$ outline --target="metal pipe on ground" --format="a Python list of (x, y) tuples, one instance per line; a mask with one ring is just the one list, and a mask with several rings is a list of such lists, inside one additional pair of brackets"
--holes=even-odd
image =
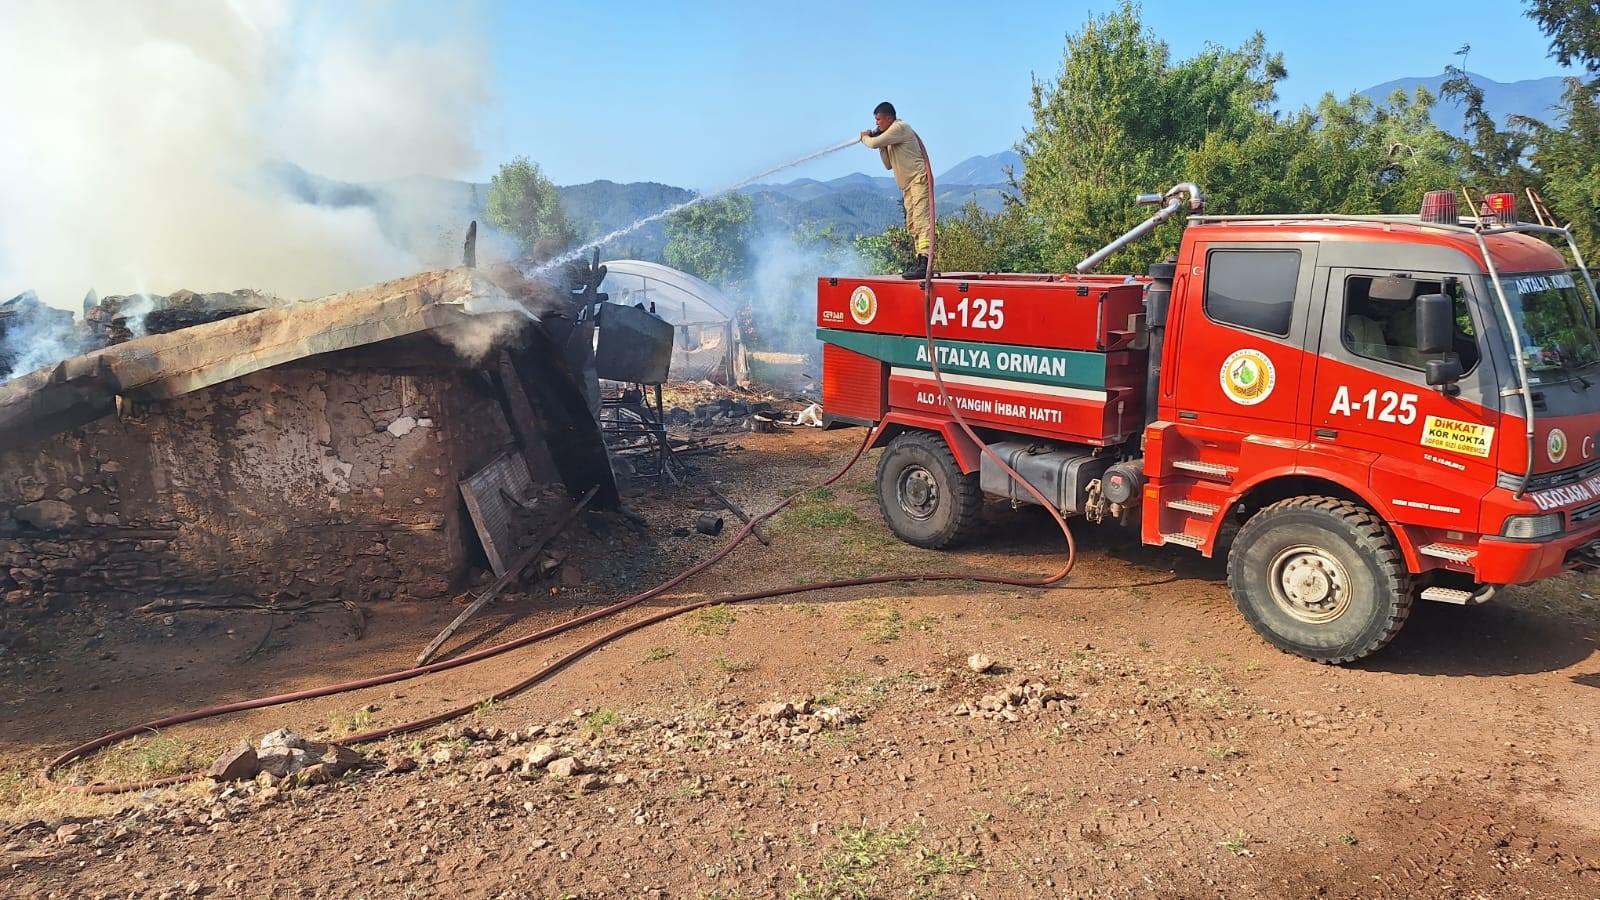
[[(708, 486), (707, 490), (723, 504), (730, 511), (743, 522), (747, 524), (751, 524), (751, 517), (737, 504), (716, 488), (712, 486)], [(771, 547), (771, 541), (758, 525), (752, 529), (754, 536), (765, 546)]]

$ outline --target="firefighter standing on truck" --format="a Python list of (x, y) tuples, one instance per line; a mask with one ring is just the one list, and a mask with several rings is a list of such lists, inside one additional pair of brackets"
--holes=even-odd
[(896, 110), (890, 102), (882, 102), (874, 110), (875, 130), (861, 132), (860, 141), (868, 147), (878, 150), (886, 169), (893, 171), (898, 187), (902, 190), (907, 228), (915, 242), (916, 259), (902, 274), (908, 279), (924, 279), (929, 273), (932, 224), (930, 214), (931, 194), (926, 160), (921, 140), (908, 124), (896, 118)]

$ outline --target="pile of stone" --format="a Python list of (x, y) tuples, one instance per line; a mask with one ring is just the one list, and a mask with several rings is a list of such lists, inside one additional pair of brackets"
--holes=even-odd
[[(543, 782), (556, 792), (586, 792), (630, 784), (636, 777), (614, 771), (617, 765), (652, 751), (671, 753), (713, 753), (731, 751), (739, 744), (774, 752), (805, 751), (819, 735), (863, 722), (860, 712), (805, 699), (749, 705), (736, 699), (719, 702), (720, 712), (708, 718), (692, 715), (659, 720), (609, 714), (602, 724), (591, 721), (589, 710), (574, 710), (571, 718), (509, 730), (489, 724), (456, 724), (436, 733), (432, 741), (403, 750), (395, 746), (382, 761), (366, 766), (371, 773), (390, 776), (416, 772), (427, 778), (514, 779)], [(314, 742), (282, 728), (262, 738), (256, 747), (246, 742), (219, 757), (209, 773), (217, 782), (250, 782), (240, 789), (260, 804), (279, 799), (286, 790), (326, 782), (365, 766), (363, 756), (338, 744)]]
[(1037, 717), (1047, 711), (1073, 712), (1076, 696), (1059, 690), (1041, 682), (1027, 680), (1009, 686), (998, 692), (986, 695), (957, 704), (950, 711), (951, 715), (991, 719), (997, 721), (1018, 722), (1025, 718)]
[(771, 702), (760, 704), (752, 715), (745, 720), (745, 729), (751, 739), (787, 739), (795, 743), (801, 736), (816, 735), (828, 730), (836, 730), (846, 725), (857, 724), (864, 720), (858, 713), (836, 706), (814, 706), (812, 700), (807, 699), (796, 702)]
[[(582, 791), (597, 790), (607, 785), (608, 779), (599, 771), (606, 768), (605, 756), (592, 747), (584, 747), (576, 728), (568, 722), (557, 721), (508, 731), (497, 726), (458, 725), (448, 728), (435, 743), (418, 757), (399, 752), (389, 755), (382, 770), (387, 774), (401, 774), (422, 768), (426, 771), (447, 772), (470, 763), (469, 775), (479, 781), (512, 776), (525, 780), (551, 779), (553, 784)], [(622, 782), (627, 782), (626, 776), (618, 776)]]
[(791, 702), (763, 702), (747, 713), (731, 710), (718, 718), (702, 722), (669, 721), (658, 724), (656, 742), (662, 750), (673, 751), (698, 747), (707, 750), (731, 750), (737, 745), (754, 745), (773, 752), (807, 748), (818, 735), (863, 722), (860, 713), (837, 706), (820, 706), (808, 699)]
[(279, 729), (262, 737), (258, 748), (246, 741), (221, 755), (207, 773), (216, 782), (253, 780), (262, 787), (276, 789), (286, 785), (324, 783), (361, 767), (364, 761), (362, 754), (343, 745), (312, 741), (286, 729)]

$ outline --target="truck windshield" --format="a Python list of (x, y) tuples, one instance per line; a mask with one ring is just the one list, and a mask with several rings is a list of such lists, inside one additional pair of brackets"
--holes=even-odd
[(1600, 348), (1595, 329), (1594, 305), (1587, 297), (1587, 288), (1580, 272), (1574, 270), (1501, 276), (1501, 284), (1521, 337), (1524, 360), (1530, 379), (1536, 382), (1555, 382), (1567, 380), (1579, 370), (1600, 363)]

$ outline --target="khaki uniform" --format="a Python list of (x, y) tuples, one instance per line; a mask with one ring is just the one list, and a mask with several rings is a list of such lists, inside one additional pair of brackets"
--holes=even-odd
[(866, 146), (878, 150), (885, 168), (893, 171), (898, 186), (903, 193), (907, 229), (913, 237), (917, 255), (927, 256), (931, 244), (930, 189), (928, 172), (921, 141), (914, 131), (902, 120), (898, 119), (877, 137), (868, 136), (861, 139)]

